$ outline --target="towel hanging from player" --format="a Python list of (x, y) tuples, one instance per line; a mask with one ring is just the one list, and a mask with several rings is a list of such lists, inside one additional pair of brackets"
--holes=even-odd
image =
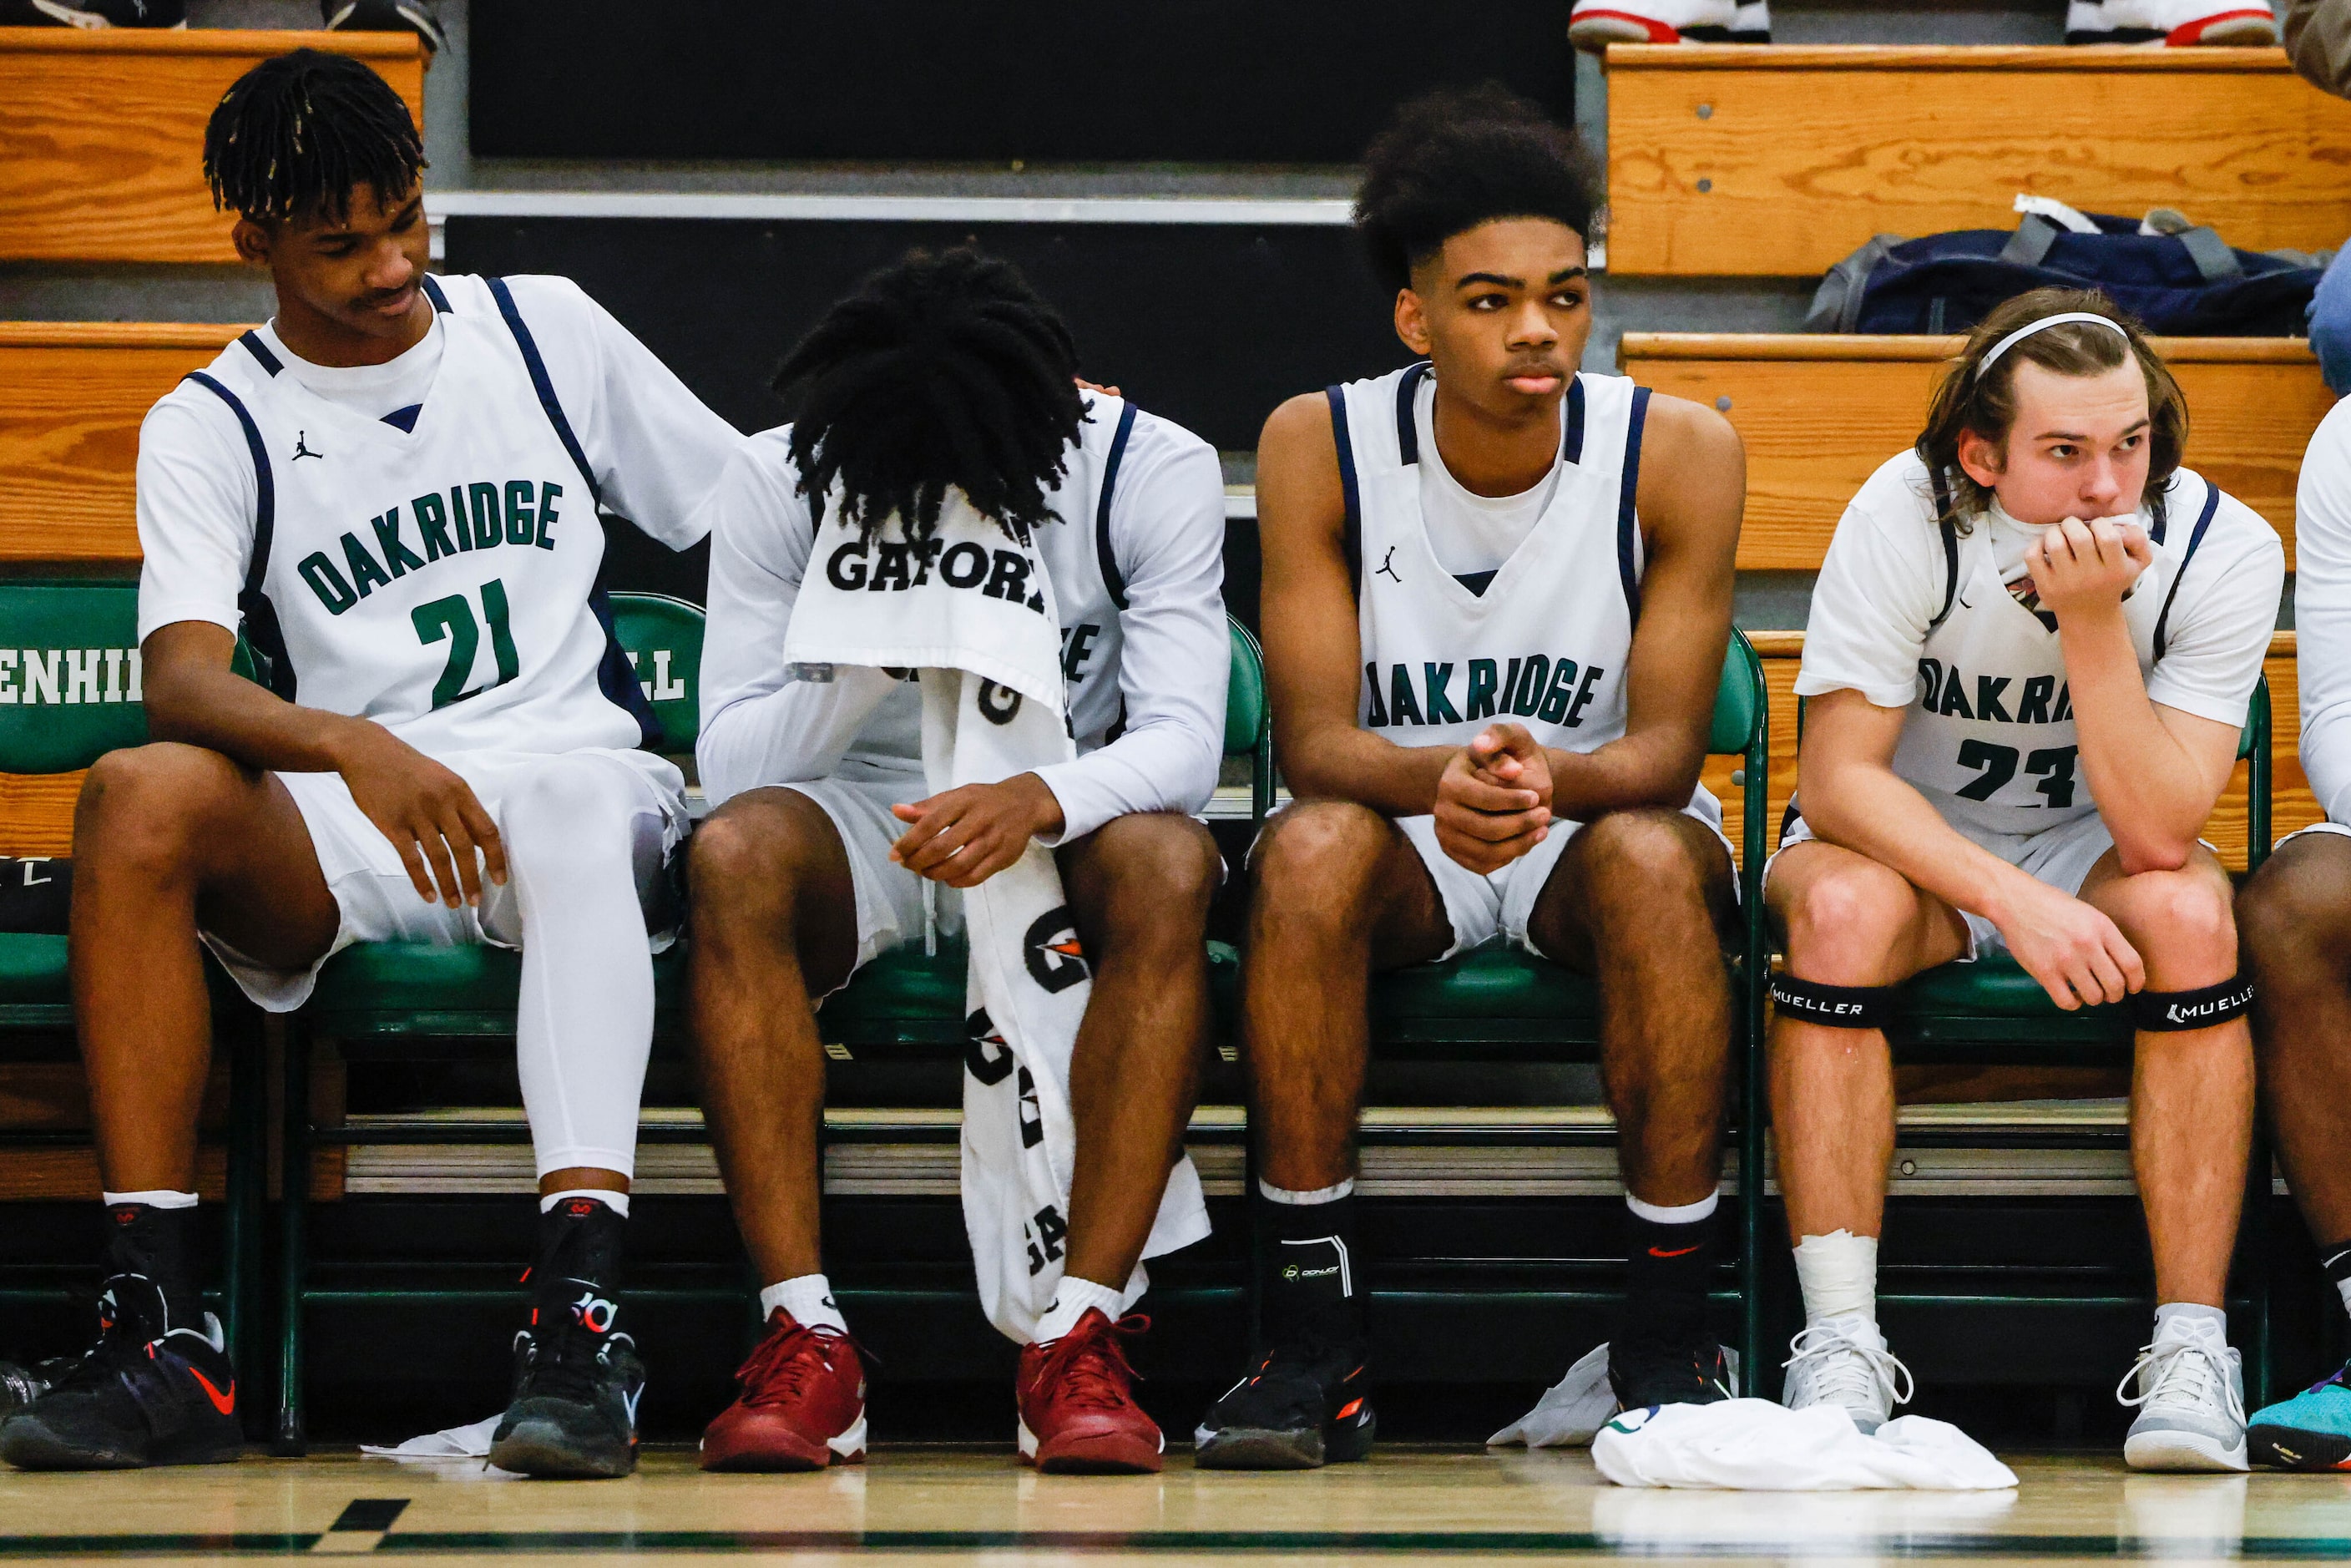
[[(784, 657), (795, 666), (840, 666), (855, 710), (840, 720), (855, 725), (895, 684), (880, 670), (917, 668), (924, 697), (923, 747), (926, 786), (935, 795), (967, 784), (991, 783), (1071, 758), (1053, 588), (1031, 541), (1012, 537), (951, 490), (933, 538), (913, 546), (894, 518), (870, 542), (830, 504), (815, 536), (810, 564), (787, 633)], [(1068, 1092), (1070, 1061), (1092, 984), (1051, 851), (1032, 842), (1015, 864), (963, 894), (969, 956), (961, 1165), (962, 1199), (985, 1314), (1015, 1342), (1028, 1342), (1061, 1280), (1075, 1139)], [(1156, 1256), (1203, 1238), (1210, 1230), (1198, 1176), (1186, 1156), (1172, 1171), (1144, 1257)], [(851, 559), (868, 561), (862, 573), (833, 570)], [(1139, 1264), (1126, 1294), (1138, 1296), (1145, 1282)]]

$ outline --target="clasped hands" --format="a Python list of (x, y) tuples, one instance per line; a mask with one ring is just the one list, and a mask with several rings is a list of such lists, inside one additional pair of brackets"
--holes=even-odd
[(1456, 862), (1480, 874), (1490, 873), (1526, 853), (1546, 838), (1551, 829), (1552, 786), (1547, 753), (1522, 724), (1506, 723), (1489, 726), (1449, 759), (1440, 778), (1433, 815), (1438, 845)]

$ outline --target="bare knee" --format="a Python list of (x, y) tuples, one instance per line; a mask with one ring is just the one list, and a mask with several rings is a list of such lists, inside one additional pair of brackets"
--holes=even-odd
[(2300, 967), (2338, 978), (2351, 955), (2351, 839), (2314, 835), (2283, 847), (2251, 878), (2235, 900), (2234, 915), (2246, 967), (2261, 975), (2283, 974)]
[(212, 832), (235, 791), (252, 787), (250, 779), (225, 756), (204, 747), (164, 741), (102, 755), (86, 776), (76, 807), (74, 853), (85, 865), (136, 870), (165, 876), (193, 870), (206, 847), (218, 847), (222, 836)]
[(2139, 952), (2147, 967), (2150, 986), (2163, 989), (2192, 988), (2231, 978), (2236, 969), (2236, 934), (2230, 890), (2224, 877), (2192, 864), (2178, 871), (2150, 871), (2125, 877), (2099, 891), (2098, 901)]
[(1259, 898), (1303, 914), (1336, 904), (1359, 904), (1366, 883), (1389, 845), (1395, 829), (1385, 818), (1360, 804), (1338, 801), (1314, 801), (1293, 804), (1269, 821), (1249, 858)]
[(776, 790), (737, 798), (724, 804), (696, 827), (687, 842), (688, 879), (695, 926), (705, 931), (716, 925), (742, 923), (773, 926), (779, 936), (786, 931), (804, 890), (821, 877), (829, 858), (840, 859), (836, 831), (821, 808), (797, 791)]
[(1833, 864), (1810, 868), (1807, 874), (1775, 881), (1771, 903), (1785, 929), (1784, 946), (1791, 972), (1821, 984), (1852, 986), (1886, 984), (1896, 934), (1907, 928), (1916, 915), (1917, 895), (1907, 880), (1889, 868), (1855, 857), (1842, 857)]
[(1652, 808), (1607, 812), (1580, 828), (1566, 852), (1576, 862), (1578, 883), (1595, 907), (1640, 910), (1652, 918), (1660, 906), (1705, 906), (1728, 870), (1728, 858), (1705, 830), (1680, 812)]
[(1222, 861), (1209, 831), (1194, 819), (1170, 812), (1137, 812), (1117, 817), (1064, 852), (1071, 863), (1070, 889), (1089, 923), (1101, 932), (1108, 951), (1129, 951), (1138, 947), (1196, 946), (1203, 937), (1209, 904), (1221, 879)]

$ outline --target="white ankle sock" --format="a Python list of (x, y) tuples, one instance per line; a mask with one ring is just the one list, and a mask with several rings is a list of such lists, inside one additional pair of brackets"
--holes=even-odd
[(1331, 1186), (1305, 1191), (1288, 1189), (1276, 1186), (1260, 1177), (1258, 1184), (1260, 1194), (1271, 1202), (1292, 1207), (1314, 1206), (1340, 1200), (1351, 1195), (1354, 1188), (1355, 1179), (1351, 1176)]
[(827, 1327), (837, 1333), (847, 1333), (847, 1325), (833, 1298), (828, 1278), (820, 1272), (794, 1277), (765, 1287), (758, 1294), (763, 1322), (780, 1307), (800, 1324), (809, 1327)]
[(1859, 1314), (1875, 1323), (1875, 1279), (1878, 1250), (1877, 1238), (1858, 1236), (1842, 1229), (1825, 1235), (1802, 1236), (1793, 1252), (1808, 1324), (1848, 1314)]
[(598, 1188), (577, 1188), (562, 1190), (543, 1196), (538, 1202), (541, 1214), (550, 1213), (560, 1201), (575, 1198), (588, 1198), (601, 1202), (624, 1219), (630, 1216), (630, 1195), (620, 1191)]
[(1035, 1331), (1033, 1343), (1044, 1343), (1055, 1341), (1071, 1332), (1088, 1310), (1099, 1310), (1114, 1323), (1122, 1317), (1125, 1293), (1121, 1290), (1071, 1275), (1065, 1275), (1056, 1292), (1055, 1299)]
[(141, 1205), (159, 1209), (171, 1210), (196, 1207), (199, 1200), (197, 1193), (163, 1189), (153, 1189), (130, 1192), (101, 1192), (102, 1204), (109, 1207), (128, 1204)]
[(1648, 1203), (1636, 1197), (1628, 1189), (1625, 1197), (1628, 1209), (1637, 1217), (1654, 1223), (1670, 1225), (1692, 1223), (1710, 1217), (1719, 1207), (1719, 1189), (1693, 1203), (1678, 1206), (1660, 1206)]
[(2225, 1344), (2227, 1322), (2224, 1309), (2196, 1303), (2161, 1303), (2156, 1310), (2154, 1341), (2158, 1343), (2176, 1339), (2216, 1338)]

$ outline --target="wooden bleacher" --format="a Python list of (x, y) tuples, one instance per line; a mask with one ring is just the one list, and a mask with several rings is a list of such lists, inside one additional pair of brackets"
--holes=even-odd
[(0, 261), (182, 264), (234, 262), (229, 220), (214, 209), (197, 157), (206, 120), (227, 86), (261, 60), (304, 46), (364, 58), (402, 93), (421, 122), (426, 51), (412, 33), (232, 30), (164, 31), (23, 27), (0, 29)]
[(2351, 107), (2300, 81), (2281, 49), (2107, 47), (1617, 46), (1608, 51), (1608, 269), (1621, 275), (1816, 276), (1879, 233), (1914, 236), (1959, 228), (2012, 228), (2015, 193), (2044, 194), (2087, 210), (2134, 215), (2157, 205), (2180, 209), (2244, 249), (2332, 249), (2351, 231)]
[[(1960, 338), (1841, 335), (1626, 333), (1620, 347), (1619, 367), (1646, 386), (1719, 408), (1740, 432), (1748, 450), (1749, 492), (1738, 565), (1745, 570), (1815, 570), (1842, 508), (1872, 472), (1915, 440), (1941, 367), (1961, 345)], [(2333, 402), (2305, 341), (2231, 338), (2158, 340), (2188, 398), (2192, 422), (2186, 462), (2267, 517), (2285, 539), (2291, 570), (2294, 487), (2306, 444)]]

